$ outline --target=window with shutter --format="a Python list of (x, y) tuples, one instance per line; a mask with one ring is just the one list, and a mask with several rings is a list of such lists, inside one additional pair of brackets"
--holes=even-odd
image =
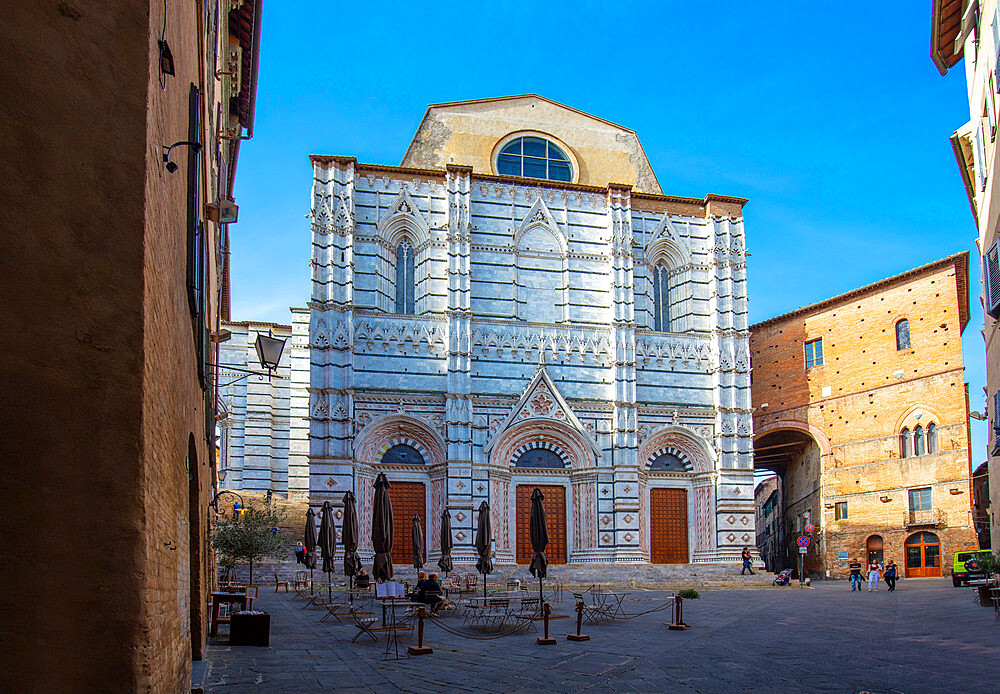
[(980, 191), (986, 188), (987, 177), (984, 135), (982, 125), (974, 132), (975, 158), (975, 167)]
[(1000, 317), (1000, 250), (996, 241), (984, 254), (983, 261), (983, 276), (986, 310), (988, 314), (995, 318)]
[(992, 142), (995, 140), (996, 130), (996, 122), (992, 95), (988, 93), (985, 100), (986, 104), (985, 112), (988, 129), (989, 141)]

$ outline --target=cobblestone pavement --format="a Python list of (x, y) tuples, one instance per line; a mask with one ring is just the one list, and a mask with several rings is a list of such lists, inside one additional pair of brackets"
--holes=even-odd
[[(537, 646), (532, 632), (486, 641), (467, 640), (428, 623), (424, 641), (435, 649), (431, 656), (405, 656), (408, 637), (401, 639), (399, 660), (386, 659), (386, 640), (349, 642), (356, 632), (352, 624), (320, 623), (321, 611), (301, 608), (303, 602), (262, 590), (255, 607), (272, 613), (270, 648), (229, 647), (225, 635), (210, 640), (208, 694), (271, 692), (657, 692), (793, 692), (895, 693), (954, 692), (995, 694), (1000, 676), (1000, 627), (991, 610), (973, 604), (971, 589), (954, 589), (946, 578), (902, 580), (896, 593), (851, 593), (846, 582), (826, 582), (805, 590), (793, 588), (750, 591), (704, 591), (700, 600), (684, 601), (688, 631), (669, 631), (664, 625), (670, 612), (653, 613), (625, 622), (584, 626), (592, 640), (575, 644), (564, 639), (573, 626), (568, 618), (553, 622), (556, 646)], [(638, 591), (628, 611), (638, 612), (660, 604), (663, 593)], [(570, 595), (554, 608), (557, 614), (570, 614)], [(450, 615), (444, 621), (460, 628), (463, 620)]]

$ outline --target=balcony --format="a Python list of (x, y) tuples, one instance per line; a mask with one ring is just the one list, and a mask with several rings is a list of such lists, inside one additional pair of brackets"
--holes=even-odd
[(940, 509), (933, 508), (926, 510), (910, 510), (907, 514), (905, 523), (907, 528), (924, 527), (944, 527), (944, 515)]

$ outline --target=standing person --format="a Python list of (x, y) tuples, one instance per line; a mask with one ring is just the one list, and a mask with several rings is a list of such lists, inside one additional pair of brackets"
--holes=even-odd
[(873, 558), (868, 565), (868, 588), (869, 592), (878, 591), (878, 583), (881, 573), (879, 565)]
[(751, 553), (749, 547), (744, 547), (741, 555), (743, 564), (741, 572), (741, 575), (745, 575), (745, 571), (749, 571), (750, 575), (754, 575), (752, 568), (752, 558)]
[(883, 575), (883, 579), (886, 583), (888, 587), (888, 592), (893, 592), (895, 589), (897, 574), (897, 567), (893, 561), (889, 560), (886, 565)]
[(862, 588), (862, 578), (861, 573), (862, 569), (862, 565), (856, 557), (850, 562), (848, 567), (850, 571), (850, 580), (852, 592), (856, 591), (861, 592)]
[(295, 553), (296, 561), (300, 564), (304, 563), (305, 552), (303, 544), (299, 541), (296, 545)]

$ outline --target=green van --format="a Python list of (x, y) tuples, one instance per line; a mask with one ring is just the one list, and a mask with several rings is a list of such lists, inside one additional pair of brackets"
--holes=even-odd
[(967, 570), (966, 562), (980, 555), (986, 555), (990, 554), (990, 550), (976, 550), (972, 551), (960, 551), (955, 553), (952, 575), (954, 587), (961, 587), (964, 585), (968, 585), (970, 581), (984, 579), (987, 577), (985, 572), (977, 571), (976, 562), (970, 562), (971, 564)]

